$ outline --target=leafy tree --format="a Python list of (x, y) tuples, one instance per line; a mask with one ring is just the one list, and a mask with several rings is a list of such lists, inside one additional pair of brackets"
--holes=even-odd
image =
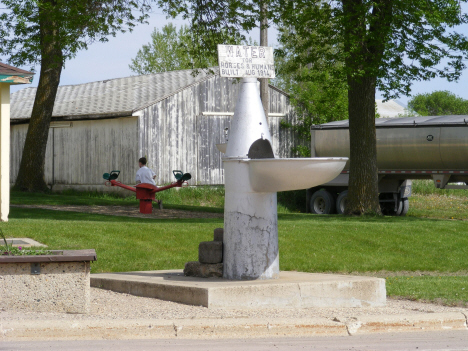
[[(176, 70), (191, 69), (197, 70), (217, 66), (217, 49), (205, 52), (204, 56), (194, 55), (195, 46), (193, 32), (189, 26), (184, 25), (178, 30), (171, 22), (163, 27), (161, 31), (155, 28), (151, 35), (151, 42), (141, 48), (129, 66), (132, 71), (138, 74), (149, 74)], [(224, 39), (226, 43), (241, 44), (240, 37), (230, 37), (224, 34)], [(242, 42), (248, 45), (259, 45), (250, 37)]]
[[(468, 0), (336, 0), (326, 1), (294, 0), (272, 0), (267, 3), (268, 9), (267, 16), (279, 24), (293, 28), (295, 34), (302, 39), (301, 47), (308, 55), (306, 63), (320, 62), (332, 64), (343, 61), (348, 90), (348, 109), (350, 124), (350, 184), (347, 210), (349, 214), (380, 213), (378, 198), (378, 182), (376, 156), (375, 105), (375, 92), (377, 87), (385, 93), (385, 98), (395, 98), (402, 94), (409, 94), (412, 80), (428, 80), (437, 76), (446, 78), (450, 81), (457, 80), (465, 66), (464, 60), (468, 55), (468, 37), (451, 30), (455, 26), (468, 23), (468, 16), (462, 13), (460, 4)], [(212, 49), (219, 41), (218, 31), (224, 28), (234, 36), (241, 30), (251, 30), (261, 20), (259, 0), (219, 0), (213, 1), (201, 0), (160, 0), (169, 15), (181, 14), (191, 20), (195, 33), (209, 33), (202, 41), (201, 52)]]
[(187, 48), (187, 53), (193, 60), (195, 67), (201, 67), (206, 57), (216, 57), (217, 49), (217, 44), (234, 44), (246, 41), (246, 37), (243, 33), (247, 32), (258, 26), (258, 20), (261, 18), (260, 13), (259, 2), (264, 2), (267, 6), (268, 0), (255, 0), (255, 4), (250, 0), (244, 1), (234, 0), (157, 0), (158, 5), (172, 18), (179, 16), (183, 19), (189, 20), (192, 39), (192, 45)]
[[(295, 130), (303, 142), (292, 150), (302, 157), (310, 157), (310, 129), (313, 124), (319, 124), (348, 118), (348, 107), (346, 78), (343, 73), (343, 63), (338, 63), (331, 65), (322, 61), (311, 63), (307, 62), (307, 51), (316, 50), (313, 46), (304, 51), (300, 49), (303, 39), (297, 36), (292, 29), (281, 27), (279, 38), (280, 47), (276, 51), (275, 64), (278, 76), (273, 83), (291, 95), (291, 102), (298, 116), (298, 121), (294, 124), (289, 124), (283, 121), (281, 126)], [(296, 63), (300, 57), (303, 62)]]
[(190, 49), (193, 45), (192, 37), (190, 28), (184, 24), (177, 32), (177, 28), (171, 22), (163, 27), (161, 31), (155, 28), (151, 35), (151, 42), (141, 48), (129, 66), (132, 71), (138, 74), (148, 74), (168, 71), (211, 67), (217, 65), (216, 55), (212, 55), (205, 57), (199, 61), (194, 59), (190, 54)]
[[(290, 10), (301, 8), (294, 16), (282, 14), (283, 23), (294, 27), (298, 36), (307, 39), (303, 45), (315, 44), (317, 50), (309, 53), (308, 61), (344, 62), (344, 69), (348, 86), (348, 106), (350, 125), (350, 182), (347, 212), (352, 214), (379, 213), (377, 178), (375, 117), (375, 91), (377, 87), (384, 92), (386, 98), (393, 98), (403, 94), (408, 94), (413, 80), (428, 79), (439, 76), (452, 80), (457, 79), (465, 66), (462, 60), (468, 51), (468, 43), (467, 38), (457, 33), (446, 32), (448, 27), (467, 22), (466, 16), (461, 14), (458, 1), (392, 1), (342, 0), (314, 5), (306, 1), (281, 2)], [(439, 67), (444, 57), (448, 63), (447, 67)]]
[(145, 21), (147, 11), (151, 8), (146, 0), (3, 0), (4, 11), (0, 16), (0, 55), (8, 57), (10, 63), (19, 66), (41, 64), (39, 82), (27, 134), (18, 176), (15, 186), (18, 189), (28, 191), (48, 191), (44, 178), (45, 153), (51, 117), (62, 70), (66, 61), (74, 57), (79, 50), (86, 49), (90, 43), (97, 40), (105, 42), (110, 35), (115, 36), (117, 32), (122, 32), (132, 29), (136, 23)]
[(310, 140), (311, 136), (310, 129), (312, 125), (317, 124), (346, 119), (348, 118), (348, 109), (347, 90), (342, 88), (346, 82), (337, 83), (327, 72), (318, 72), (312, 69), (304, 68), (295, 73), (295, 75), (289, 82), (289, 87), (284, 89), (291, 95), (291, 104), (293, 105), (298, 116), (298, 121), (294, 124), (289, 124), (282, 122), (283, 127), (292, 128), (298, 135), (303, 142), (293, 149), (300, 157), (310, 157)]
[(422, 116), (456, 115), (461, 115), (468, 114), (468, 101), (448, 91), (435, 91), (431, 93), (421, 94), (415, 95), (408, 103), (408, 107), (413, 110), (418, 114)]

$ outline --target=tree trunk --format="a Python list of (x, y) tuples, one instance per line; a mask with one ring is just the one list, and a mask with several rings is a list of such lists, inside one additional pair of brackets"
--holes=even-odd
[(355, 215), (368, 214), (381, 214), (378, 198), (378, 180), (377, 157), (376, 139), (375, 116), (375, 101), (376, 79), (373, 77), (365, 77), (355, 80), (348, 75), (348, 102), (349, 122), (350, 144), (350, 173), (348, 199), (346, 207), (346, 213)]
[[(379, 20), (374, 21), (368, 30), (365, 17), (369, 15), (363, 0), (342, 0), (345, 18), (344, 25), (344, 49), (347, 55), (345, 60), (347, 72), (349, 125), (350, 143), (350, 174), (348, 198), (345, 213), (354, 215), (371, 214), (381, 214), (378, 196), (378, 179), (375, 116), (375, 105), (376, 75), (372, 68), (379, 64), (383, 51), (384, 45), (380, 39), (385, 39), (385, 32), (380, 30)], [(387, 1), (382, 0), (373, 9), (373, 16), (384, 15), (382, 9)], [(384, 10), (389, 10), (392, 6), (388, 6)], [(381, 31), (384, 38), (379, 37)]]
[[(58, 42), (58, 29), (56, 23), (48, 15), (40, 10), (39, 16), (41, 47), (41, 64), (40, 77), (32, 112), (24, 147), (19, 171), (15, 186), (15, 189), (23, 191), (36, 191), (43, 192), (49, 190), (45, 181), (44, 176), (45, 155), (51, 119), (58, 86), (60, 82), (60, 77), (63, 65), (62, 51)], [(48, 3), (53, 5), (53, 1)]]
[[(262, 17), (260, 25), (260, 46), (268, 46), (268, 27), (267, 10), (267, 6), (265, 2), (261, 2), (260, 6), (261, 6)], [(268, 121), (269, 107), (269, 78), (260, 78), (260, 95), (263, 107), (267, 121)]]

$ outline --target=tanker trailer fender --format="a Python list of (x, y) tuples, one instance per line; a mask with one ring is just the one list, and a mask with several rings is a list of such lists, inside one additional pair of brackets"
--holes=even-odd
[(402, 198), (409, 198), (412, 194), (412, 180), (410, 179), (405, 179), (401, 185), (399, 191), (401, 199)]

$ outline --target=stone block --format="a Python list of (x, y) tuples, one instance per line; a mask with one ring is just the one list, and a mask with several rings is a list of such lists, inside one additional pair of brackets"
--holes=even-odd
[(187, 276), (205, 278), (222, 277), (223, 273), (223, 263), (211, 264), (204, 264), (197, 261), (186, 262), (184, 270), (184, 276)]
[(199, 245), (199, 262), (209, 264), (223, 263), (223, 243), (220, 241), (209, 241), (207, 242), (201, 242)]
[(223, 228), (216, 228), (214, 231), (214, 241), (219, 241), (223, 242), (223, 238), (224, 230)]

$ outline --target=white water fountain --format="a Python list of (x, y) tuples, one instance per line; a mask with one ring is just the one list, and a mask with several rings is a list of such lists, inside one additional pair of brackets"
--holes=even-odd
[(380, 278), (325, 274), (293, 272), (279, 272), (278, 237), (276, 192), (307, 188), (322, 184), (336, 177), (345, 165), (347, 158), (296, 158), (280, 159), (275, 157), (271, 145), (271, 138), (259, 95), (256, 76), (271, 78), (274, 73), (272, 48), (235, 46), (219, 46), (221, 75), (243, 78), (227, 144), (223, 158), (225, 174), (225, 195), (224, 238), (223, 279), (218, 278), (220, 271), (215, 268), (216, 278), (201, 278), (215, 264), (192, 262), (199, 271), (192, 275), (185, 275), (181, 270), (136, 272), (92, 275), (92, 286), (138, 295), (211, 308), (284, 308), (384, 306), (386, 301), (385, 280)]
[[(248, 78), (239, 68), (237, 72), (227, 71), (229, 77), (238, 76), (243, 77), (234, 114), (229, 132), (229, 138), (223, 159), (225, 182), (224, 249), (223, 259), (224, 269), (222, 277), (233, 280), (256, 279), (274, 279), (279, 277), (278, 228), (277, 223), (277, 191), (283, 191), (304, 189), (322, 184), (336, 177), (345, 166), (347, 158), (293, 158), (281, 159), (274, 156), (271, 137), (257, 87), (257, 75), (250, 73)], [(221, 60), (227, 58), (220, 51), (236, 53), (236, 47), (232, 50), (220, 45), (218, 49), (220, 53), (220, 67), (227, 66)], [(264, 53), (271, 49), (271, 63), (273, 58), (271, 48), (263, 48)], [(241, 54), (247, 53), (246, 46)]]

